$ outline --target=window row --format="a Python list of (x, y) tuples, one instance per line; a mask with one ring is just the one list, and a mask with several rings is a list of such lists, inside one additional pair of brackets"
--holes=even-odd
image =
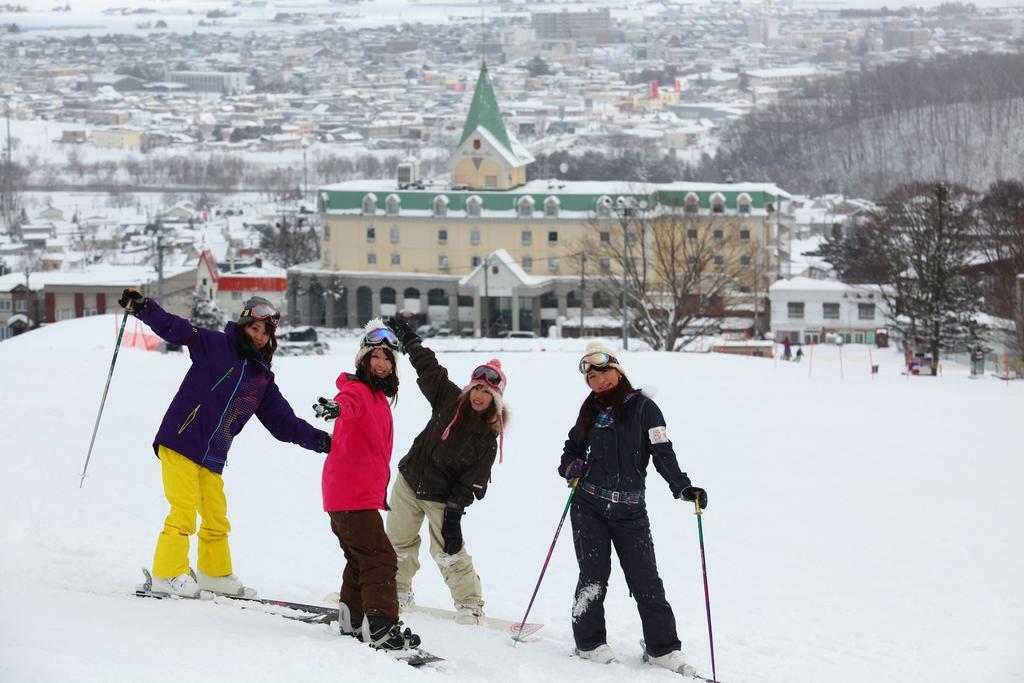
[[(840, 303), (822, 303), (822, 319), (827, 320), (840, 320)], [(875, 304), (857, 304), (857, 319), (863, 321), (873, 321), (876, 315)], [(788, 319), (804, 319), (805, 315), (805, 302), (788, 302), (787, 307)]]
[[(393, 244), (401, 243), (401, 228), (393, 225), (389, 230), (389, 242)], [(481, 245), (481, 233), (480, 229), (475, 228), (469, 231), (469, 244), (474, 245)], [(449, 244), (449, 230), (441, 227), (437, 232), (437, 243), (443, 245)], [(533, 245), (533, 230), (522, 230), (521, 235), (521, 245), (528, 246)], [(557, 245), (559, 239), (558, 230), (548, 230), (546, 233), (547, 245)], [(366, 230), (366, 243), (375, 243), (377, 239), (377, 228), (368, 226)]]

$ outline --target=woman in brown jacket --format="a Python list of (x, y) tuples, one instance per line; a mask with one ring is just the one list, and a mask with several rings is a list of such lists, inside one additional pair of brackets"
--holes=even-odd
[(431, 407), (431, 418), (399, 465), (399, 476), (392, 489), (385, 529), (398, 556), (397, 584), (400, 607), (407, 611), (415, 606), (412, 590), (412, 580), (419, 567), (420, 530), (425, 517), (428, 522), (430, 552), (451, 592), (458, 623), (477, 624), (484, 613), (481, 583), (462, 539), (461, 519), (466, 507), (485, 495), (495, 457), (499, 452), (507, 417), (503, 401), (506, 379), (497, 358), (475, 368), (468, 385), (461, 388), (449, 379), (447, 371), (402, 318), (392, 318), (386, 323), (394, 331), (418, 376), (418, 385)]

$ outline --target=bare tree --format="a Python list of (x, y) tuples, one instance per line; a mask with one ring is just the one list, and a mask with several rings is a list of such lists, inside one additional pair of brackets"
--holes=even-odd
[(597, 261), (600, 274), (594, 286), (609, 300), (612, 315), (623, 316), (623, 286), (630, 330), (657, 350), (680, 350), (701, 336), (718, 333), (723, 317), (739, 304), (750, 299), (752, 290), (756, 290), (756, 242), (741, 235), (741, 225), (722, 217), (692, 215), (680, 207), (662, 207), (650, 212), (635, 206), (629, 211), (617, 210), (617, 219), (590, 219), (591, 228), (575, 251), (585, 254), (590, 262)]
[(997, 316), (1015, 321), (1017, 352), (1024, 351), (1024, 313), (1017, 301), (1017, 276), (1024, 272), (1024, 184), (1016, 180), (1005, 180), (993, 183), (978, 203), (978, 221), (976, 225), (979, 246), (986, 258), (988, 275), (982, 281), (986, 309)]

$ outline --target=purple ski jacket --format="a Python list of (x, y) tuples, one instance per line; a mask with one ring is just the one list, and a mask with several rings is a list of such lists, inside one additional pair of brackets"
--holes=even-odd
[(223, 332), (197, 328), (185, 319), (167, 312), (150, 298), (147, 308), (137, 316), (166, 341), (188, 347), (192, 364), (165, 414), (153, 444), (154, 452), (161, 445), (178, 452), (199, 465), (219, 474), (223, 471), (232, 440), (254, 414), (275, 438), (317, 451), (320, 431), (296, 416), (276, 385), (269, 363), (241, 356), (236, 345), (236, 334), (243, 334), (235, 322), (228, 322)]

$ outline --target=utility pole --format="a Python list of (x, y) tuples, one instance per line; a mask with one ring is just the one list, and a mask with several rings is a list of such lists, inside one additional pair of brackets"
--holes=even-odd
[(585, 294), (585, 267), (587, 259), (587, 256), (585, 252), (580, 252), (581, 262), (580, 287), (581, 290), (580, 305), (580, 336), (581, 338), (585, 336), (585, 303), (586, 299)]
[(625, 198), (619, 197), (617, 201), (616, 213), (619, 217), (623, 230), (622, 294), (622, 301), (623, 323), (622, 332), (623, 350), (628, 351), (629, 329), (628, 290), (628, 263), (629, 224), (633, 213), (633, 208)]
[(490, 254), (484, 258), (483, 262), (485, 282), (485, 290), (483, 306), (484, 310), (484, 320), (481, 337), (487, 337), (490, 326), (490, 306), (489, 297), (488, 278), (490, 266)]

